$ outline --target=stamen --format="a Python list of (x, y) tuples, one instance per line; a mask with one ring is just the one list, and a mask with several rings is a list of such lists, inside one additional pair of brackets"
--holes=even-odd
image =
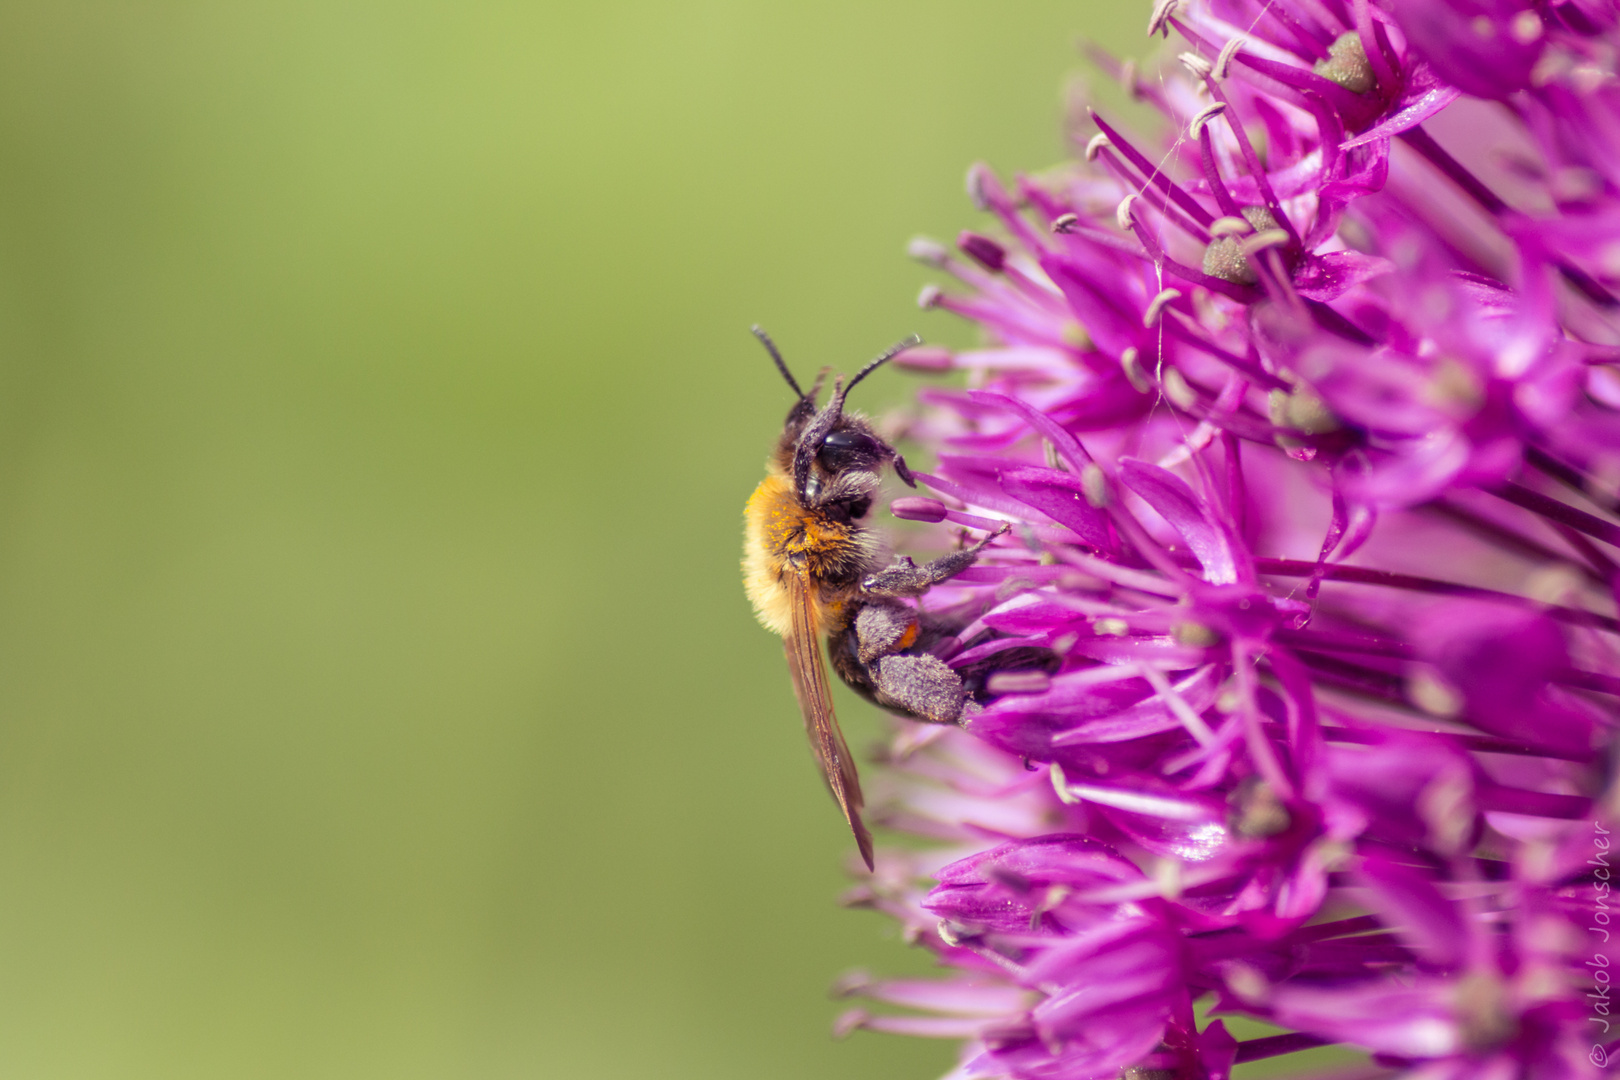
[(1235, 1063), (1244, 1063), (1324, 1046), (1337, 1045), (1334, 1041), (1296, 1032), (1288, 1034), (1262, 1037), (1239, 1042), (1235, 1058)]
[(991, 202), (985, 190), (985, 166), (977, 163), (969, 167), (965, 180), (966, 193), (976, 209), (982, 212), (989, 211), (991, 207)]
[(1151, 328), (1158, 320), (1163, 307), (1182, 295), (1180, 290), (1173, 288), (1166, 288), (1157, 294), (1149, 303), (1142, 318), (1142, 325), (1146, 328)]
[(1130, 384), (1140, 393), (1149, 393), (1152, 389), (1152, 383), (1145, 374), (1140, 364), (1139, 351), (1135, 346), (1125, 348), (1121, 354), (1120, 359), (1121, 366)]
[[(1238, 145), (1246, 167), (1259, 188), (1265, 208), (1271, 213), (1275, 225), (1286, 230), (1295, 244), (1300, 243), (1298, 233), (1284, 212), (1269, 179), (1269, 174), (1262, 166), (1242, 124), (1234, 121), (1232, 112), (1227, 111), (1222, 114)], [(1230, 103), (1213, 80), (1205, 82), (1215, 100), (1230, 107)]]
[(1141, 96), (1138, 80), (1138, 65), (1135, 58), (1128, 57), (1121, 63), (1118, 80), (1128, 97), (1134, 100), (1140, 100)]
[(1585, 816), (1592, 806), (1592, 800), (1586, 797), (1556, 794), (1492, 784), (1480, 786), (1476, 793), (1476, 801), (1482, 810), (1492, 811), (1564, 820), (1577, 820)]
[(1620, 620), (1583, 609), (1554, 604), (1541, 604), (1519, 595), (1487, 588), (1345, 564), (1330, 564), (1320, 569), (1314, 561), (1259, 557), (1254, 561), (1260, 574), (1288, 577), (1307, 577), (1320, 570), (1328, 581), (1373, 585), (1431, 594), (1465, 596), (1505, 602), (1520, 606), (1533, 606), (1562, 621), (1620, 633)]
[(902, 519), (930, 523), (937, 523), (945, 520), (949, 509), (939, 500), (923, 497), (904, 497), (893, 500), (890, 505), (890, 511), (894, 516)]
[(937, 268), (944, 268), (950, 259), (948, 249), (938, 242), (926, 237), (916, 237), (907, 244), (907, 256), (927, 265)]
[(1150, 16), (1147, 32), (1148, 37), (1161, 33), (1168, 38), (1168, 29), (1167, 22), (1174, 15), (1180, 0), (1156, 0)]
[(1091, 118), (1109, 138), (1111, 146), (1123, 155), (1149, 183), (1158, 187), (1196, 222), (1206, 228), (1213, 218), (1199, 203), (1137, 150), (1094, 111), (1090, 110)]
[(1289, 234), (1282, 229), (1270, 229), (1241, 240), (1240, 245), (1245, 256), (1252, 258), (1262, 251), (1289, 243)]
[(1116, 221), (1122, 230), (1131, 230), (1135, 224), (1132, 208), (1134, 202), (1140, 197), (1135, 191), (1126, 195), (1116, 207)]
[(1227, 105), (1223, 102), (1216, 101), (1201, 109), (1192, 119), (1189, 123), (1189, 133), (1195, 138), (1202, 135), (1205, 124), (1211, 119), (1225, 112)]
[(1050, 676), (1040, 670), (1026, 670), (1022, 671), (1003, 671), (992, 674), (987, 681), (986, 687), (990, 692), (998, 694), (1034, 694), (1047, 692), (1052, 685)]
[(1382, 87), (1391, 88), (1397, 85), (1396, 74), (1390, 59), (1386, 56), (1381, 38), (1381, 30), (1372, 19), (1369, 0), (1353, 0), (1354, 18), (1357, 33), (1360, 37), (1364, 54), (1374, 70), (1378, 84)]
[[(1164, 192), (1150, 183), (1134, 193), (1144, 199), (1168, 221), (1199, 242), (1205, 242), (1208, 234), (1204, 227), (1191, 220), (1172, 204)], [(1128, 188), (1136, 188), (1137, 180), (1109, 146), (1099, 152), (1105, 165), (1117, 176), (1122, 185)]]
[(1225, 79), (1228, 75), (1231, 62), (1243, 48), (1247, 40), (1241, 36), (1235, 36), (1227, 41), (1218, 54), (1212, 68), (1212, 76), (1217, 79)]
[(1006, 250), (998, 243), (988, 237), (969, 231), (964, 231), (958, 235), (957, 247), (991, 273), (1000, 273), (1005, 266), (1007, 257)]
[[(1494, 216), (1501, 217), (1513, 213), (1508, 205), (1436, 142), (1419, 126), (1400, 133), (1398, 137), (1424, 157), (1438, 170)], [(1566, 281), (1595, 304), (1606, 308), (1620, 306), (1620, 300), (1583, 270), (1557, 254), (1552, 261)]]
[(1620, 526), (1534, 491), (1515, 482), (1510, 481), (1496, 487), (1486, 489), (1493, 495), (1616, 547), (1620, 547)]

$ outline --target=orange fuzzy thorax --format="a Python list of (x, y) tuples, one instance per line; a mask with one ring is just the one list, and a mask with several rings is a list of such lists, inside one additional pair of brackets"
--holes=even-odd
[(784, 576), (796, 573), (822, 585), (810, 593), (817, 598), (815, 614), (818, 626), (825, 631), (837, 626), (843, 619), (845, 589), (827, 583), (851, 576), (842, 570), (862, 565), (865, 545), (856, 527), (831, 520), (802, 505), (793, 492), (791, 480), (774, 468), (755, 490), (745, 506), (746, 539), (743, 565), (745, 590), (762, 625), (781, 636), (788, 632), (791, 617)]

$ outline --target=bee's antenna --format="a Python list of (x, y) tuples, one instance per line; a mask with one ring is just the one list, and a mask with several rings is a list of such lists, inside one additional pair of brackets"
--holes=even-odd
[(769, 335), (761, 326), (756, 324), (751, 327), (751, 331), (766, 349), (774, 361), (777, 368), (786, 381), (798, 396), (803, 399), (805, 395), (786, 364), (778, 349)]
[[(843, 394), (847, 396), (848, 392), (868, 375), (903, 351), (923, 344), (920, 336), (913, 334), (891, 346), (856, 373), (843, 388)], [(838, 398), (841, 405), (842, 398)]]
[[(872, 372), (901, 352), (922, 343), (920, 336), (912, 335), (892, 346), (862, 368), (847, 383), (840, 379), (835, 379), (833, 392), (827, 406), (819, 412), (799, 436), (794, 455), (794, 474), (795, 490), (803, 496), (809, 479), (812, 462), (823, 441), (841, 417), (843, 404), (850, 389)], [(910, 483), (909, 474), (902, 461), (896, 470)]]

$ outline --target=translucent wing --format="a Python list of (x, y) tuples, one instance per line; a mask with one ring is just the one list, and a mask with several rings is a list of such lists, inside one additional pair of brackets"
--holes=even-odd
[(789, 576), (788, 587), (791, 611), (791, 629), (784, 639), (789, 666), (811, 746), (828, 787), (846, 817), (868, 869), (874, 867), (872, 839), (861, 818), (863, 800), (854, 761), (834, 716), (830, 688), (823, 660), (809, 584), (800, 577)]

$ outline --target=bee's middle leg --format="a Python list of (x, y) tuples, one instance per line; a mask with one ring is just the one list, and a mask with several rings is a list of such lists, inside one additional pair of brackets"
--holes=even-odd
[(874, 694), (879, 703), (902, 710), (918, 718), (939, 723), (956, 723), (960, 718), (968, 695), (960, 677), (940, 659), (928, 653), (908, 654), (902, 651), (912, 646), (920, 632), (915, 610), (895, 601), (879, 599), (864, 605), (854, 623), (857, 654), (872, 678)]

